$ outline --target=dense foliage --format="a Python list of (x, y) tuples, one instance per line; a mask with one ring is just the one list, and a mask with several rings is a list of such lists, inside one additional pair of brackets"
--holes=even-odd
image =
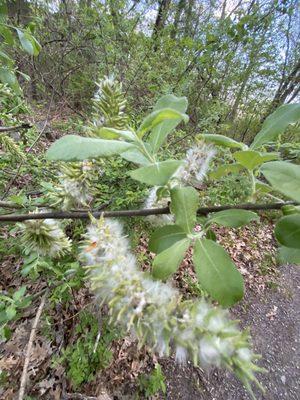
[[(178, 364), (191, 360), (195, 366), (223, 366), (235, 373), (253, 398), (253, 383), (263, 390), (255, 373), (264, 371), (256, 363), (248, 332), (241, 332), (226, 310), (243, 298), (245, 287), (242, 275), (228, 254), (216, 240), (216, 227), (237, 228), (260, 220), (258, 209), (281, 209), (283, 215), (276, 219), (274, 233), (279, 247), (278, 256), (281, 262), (300, 264), (300, 202), (299, 127), (300, 115), (299, 90), (299, 32), (295, 0), (238, 2), (159, 1), (22, 1), (17, 2), (1, 1), (0, 34), (0, 81), (1, 209), (0, 222), (18, 222), (4, 231), (9, 250), (3, 245), (5, 256), (20, 257), (22, 266), (18, 273), (28, 281), (45, 280), (47, 288), (41, 291), (48, 295), (53, 307), (69, 303), (75, 291), (87, 286), (95, 296), (97, 306), (92, 313), (82, 311), (74, 334), (79, 339), (66, 346), (54, 363), (64, 365), (74, 390), (94, 379), (96, 370), (109, 368), (112, 358), (111, 343), (127, 333), (136, 337), (140, 349), (146, 344), (161, 357), (174, 353)], [(0, 298), (0, 332), (3, 343), (13, 335), (10, 326), (35, 299), (23, 284), (14, 291), (3, 288)], [(188, 299), (173, 283), (172, 278), (186, 257), (191, 251), (194, 271), (200, 288), (194, 299)], [(167, 391), (160, 365), (156, 362), (154, 371), (138, 379), (137, 392), (150, 396)], [(47, 137), (45, 131), (51, 110), (58, 107), (72, 115), (61, 138)], [(142, 230), (149, 238), (148, 248), (153, 256), (151, 267), (146, 271), (134, 247), (136, 238)], [(29, 115), (41, 112), (49, 102), (42, 128)], [(124, 226), (113, 217), (144, 217), (124, 222)], [(104, 317), (101, 338), (98, 323), (99, 314)], [(7, 376), (1, 374), (5, 385)]]

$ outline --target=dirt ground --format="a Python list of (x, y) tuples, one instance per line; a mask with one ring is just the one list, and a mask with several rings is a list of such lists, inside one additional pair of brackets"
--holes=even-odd
[[(300, 337), (300, 269), (296, 266), (282, 266), (280, 270), (280, 286), (275, 289), (270, 289), (264, 292), (263, 296), (259, 296), (255, 293), (248, 292), (243, 302), (232, 310), (235, 317), (241, 320), (242, 326), (249, 326), (255, 351), (263, 356), (258, 363), (269, 371), (265, 374), (260, 374), (259, 379), (266, 389), (265, 395), (255, 389), (256, 399), (267, 400), (298, 400), (300, 396), (300, 349), (299, 345)], [(207, 372), (191, 367), (180, 368), (173, 363), (166, 360), (161, 360), (164, 372), (168, 379), (166, 399), (174, 400), (247, 400), (251, 397), (246, 393), (239, 381), (228, 372), (213, 370)]]

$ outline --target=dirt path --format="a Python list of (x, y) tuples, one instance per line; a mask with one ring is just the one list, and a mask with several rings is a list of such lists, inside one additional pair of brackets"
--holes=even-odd
[[(281, 270), (280, 288), (274, 289), (267, 289), (262, 296), (252, 293), (248, 293), (243, 302), (234, 308), (233, 312), (234, 316), (242, 321), (242, 325), (250, 328), (255, 350), (263, 356), (259, 363), (270, 372), (260, 375), (260, 380), (266, 389), (265, 396), (254, 390), (258, 400), (296, 400), (300, 399), (300, 308), (300, 268), (295, 266), (283, 266)], [(174, 364), (167, 361), (161, 361), (168, 379), (167, 390), (167, 400), (247, 400), (251, 397), (246, 393), (239, 381), (229, 373), (223, 371), (215, 370), (205, 373), (192, 367), (180, 368)]]

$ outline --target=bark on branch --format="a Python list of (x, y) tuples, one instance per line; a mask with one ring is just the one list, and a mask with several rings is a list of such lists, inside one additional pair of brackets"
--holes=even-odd
[[(18, 222), (28, 220), (39, 219), (88, 219), (90, 214), (97, 218), (101, 216), (106, 217), (133, 217), (155, 215), (169, 214), (170, 212), (169, 206), (162, 208), (143, 209), (133, 210), (107, 211), (92, 210), (88, 211), (77, 211), (69, 212), (59, 211), (38, 213), (26, 214), (18, 214), (0, 215), (0, 222)], [(229, 205), (206, 207), (199, 208), (197, 212), (198, 215), (206, 215), (213, 212), (221, 211), (231, 209), (240, 209), (257, 211), (262, 210), (278, 210), (287, 205), (298, 205), (299, 203), (290, 201), (288, 202), (281, 202), (265, 204), (259, 204), (249, 203), (237, 205)]]
[(22, 129), (26, 129), (26, 130), (31, 128), (32, 127), (31, 125), (27, 123), (23, 123), (23, 124), (17, 126), (7, 127), (0, 126), (0, 134), (3, 133), (15, 131)]

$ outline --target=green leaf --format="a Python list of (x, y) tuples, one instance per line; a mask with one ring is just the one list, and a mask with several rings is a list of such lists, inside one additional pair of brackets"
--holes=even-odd
[(166, 160), (168, 161), (159, 162), (140, 168), (130, 172), (129, 174), (131, 178), (136, 180), (147, 184), (153, 186), (162, 186), (166, 184), (172, 176), (175, 173), (182, 163), (182, 161), (172, 160)]
[(234, 159), (240, 164), (246, 168), (250, 170), (252, 170), (264, 163), (268, 161), (275, 160), (279, 158), (279, 155), (276, 153), (260, 153), (256, 151), (250, 150), (246, 150), (248, 151), (238, 151), (233, 154)]
[(142, 137), (146, 131), (148, 131), (154, 129), (155, 127), (163, 122), (174, 120), (187, 122), (189, 118), (186, 114), (180, 112), (170, 108), (165, 108), (155, 111), (154, 111), (144, 119), (144, 120), (139, 128), (137, 133), (139, 137)]
[(12, 305), (10, 306), (8, 306), (5, 311), (6, 311), (6, 316), (9, 321), (13, 319), (15, 316), (17, 312), (14, 306)]
[(9, 85), (9, 86), (13, 86), (17, 81), (15, 74), (10, 70), (6, 68), (1, 67), (0, 70), (0, 78), (2, 82)]
[(21, 44), (23, 49), (29, 54), (33, 56), (37, 56), (39, 54), (41, 47), (37, 40), (29, 33), (27, 31), (23, 31), (17, 28), (16, 29), (17, 33)]
[(294, 200), (300, 202), (300, 166), (288, 162), (280, 161), (275, 161), (273, 162), (269, 162), (263, 165), (260, 170), (268, 181), (269, 181), (273, 188), (281, 193)]
[(244, 286), (242, 277), (229, 256), (225, 251), (223, 247), (211, 240), (205, 239), (198, 239), (195, 244), (193, 261), (194, 259), (195, 270), (199, 281), (205, 290), (209, 293), (212, 298), (216, 300), (222, 305), (226, 307), (231, 306), (242, 298), (244, 293)]
[(15, 301), (19, 301), (24, 295), (26, 291), (26, 286), (22, 286), (20, 289), (15, 292), (14, 291), (13, 298)]
[(208, 219), (207, 223), (212, 224), (210, 223), (215, 223), (222, 226), (229, 227), (240, 227), (245, 225), (252, 221), (258, 221), (259, 219), (258, 215), (252, 211), (237, 209), (230, 209), (211, 214)]
[(122, 141), (108, 140), (92, 138), (88, 138), (75, 135), (67, 135), (56, 141), (48, 150), (46, 154), (49, 160), (78, 161), (100, 157), (107, 157), (121, 153), (132, 147), (132, 145)]
[(275, 229), (275, 236), (279, 243), (285, 247), (294, 248), (300, 249), (300, 214), (293, 214), (281, 218), (277, 223)]
[(40, 53), (41, 49), (41, 45), (40, 44), (34, 36), (30, 35), (31, 37), (32, 43), (34, 47), (34, 56), (36, 56)]
[(30, 76), (26, 74), (21, 71), (17, 70), (16, 72), (21, 76), (28, 82), (30, 81)]
[(284, 132), (288, 125), (297, 122), (300, 118), (300, 103), (296, 104), (286, 104), (281, 106), (275, 110), (272, 114), (268, 116), (264, 122), (260, 131), (256, 136), (250, 148), (254, 149), (259, 147), (264, 144), (274, 140), (281, 134)]
[(4, 63), (5, 62), (8, 65), (13, 65), (13, 60), (4, 52), (0, 50), (0, 57)]
[(239, 142), (236, 141), (228, 137), (222, 135), (216, 134), (201, 134), (200, 137), (206, 142), (213, 143), (217, 145), (225, 147), (234, 148), (246, 149), (248, 146), (243, 143)]
[(128, 161), (132, 162), (136, 164), (143, 165), (151, 165), (151, 163), (144, 155), (140, 150), (133, 148), (132, 148), (120, 154), (121, 157)]
[(152, 274), (154, 278), (158, 279), (165, 280), (172, 274), (176, 271), (179, 265), (183, 259), (190, 244), (190, 239), (187, 238), (177, 242), (167, 249), (159, 253), (155, 258), (153, 264)]
[[(159, 149), (167, 137), (170, 132), (181, 122), (182, 118), (167, 120), (161, 123), (154, 128), (152, 130), (148, 141), (152, 148), (155, 154)], [(160, 98), (154, 107), (153, 111), (157, 111), (166, 108), (176, 110), (177, 112), (184, 113), (186, 112), (188, 104), (186, 97), (177, 97), (171, 94), (170, 95), (166, 95)]]
[(279, 261), (283, 263), (289, 263), (291, 264), (300, 265), (300, 250), (298, 249), (281, 246), (279, 249)]
[(11, 46), (14, 44), (14, 37), (12, 33), (11, 29), (3, 25), (0, 25), (0, 33), (4, 39), (5, 43)]
[(256, 180), (255, 183), (255, 191), (256, 193), (260, 193), (264, 194), (269, 193), (272, 191), (272, 187), (258, 180)]
[(151, 236), (148, 247), (150, 251), (156, 253), (156, 254), (160, 253), (170, 247), (175, 243), (182, 240), (182, 239), (186, 238), (186, 234), (180, 226), (174, 225), (167, 225), (162, 227), (155, 230)]
[(112, 128), (104, 127), (101, 128), (96, 130), (96, 134), (100, 137), (106, 139), (117, 139), (122, 138), (126, 140), (133, 141), (135, 140), (135, 136), (133, 132), (128, 130), (120, 130)]
[(191, 233), (196, 222), (197, 211), (199, 203), (199, 197), (197, 192), (194, 188), (190, 187), (177, 187), (171, 190), (171, 211), (175, 216), (176, 224), (183, 228), (186, 233)]
[(34, 55), (34, 48), (33, 44), (31, 40), (28, 36), (27, 32), (21, 31), (21, 30), (16, 28), (17, 33), (21, 44), (23, 48), (28, 54), (33, 55)]
[(229, 174), (230, 173), (237, 173), (245, 168), (240, 164), (236, 163), (231, 163), (233, 164), (226, 164), (222, 165), (215, 170), (213, 171), (209, 174), (209, 178), (214, 179), (218, 179)]
[(19, 84), (15, 75), (13, 71), (7, 68), (1, 67), (0, 68), (0, 79), (3, 83), (8, 85), (17, 93), (21, 93), (21, 88), (20, 90)]
[(210, 229), (209, 228), (206, 232), (206, 239), (213, 240), (215, 243), (217, 240), (217, 239), (216, 235), (214, 231)]
[(287, 215), (298, 214), (300, 213), (300, 206), (296, 206), (291, 204), (289, 205), (285, 205), (281, 207), (281, 212), (282, 210), (283, 215)]

